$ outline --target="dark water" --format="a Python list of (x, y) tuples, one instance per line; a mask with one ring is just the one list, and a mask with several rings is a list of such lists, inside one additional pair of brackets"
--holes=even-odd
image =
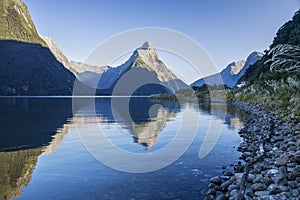
[[(151, 100), (147, 98), (99, 98), (95, 100), (75, 100), (72, 108), (72, 99), (50, 98), (0, 98), (0, 112), (0, 199), (117, 199), (203, 199), (210, 177), (220, 174), (222, 165), (228, 165), (237, 161), (240, 154), (235, 150), (241, 140), (236, 132), (242, 125), (242, 114), (235, 110), (227, 108), (223, 105), (207, 105), (199, 106), (192, 103), (185, 103)], [(164, 149), (177, 137), (181, 126), (187, 135), (196, 130), (192, 143), (180, 157), (169, 165), (161, 169), (145, 173), (130, 173), (114, 169), (96, 159), (97, 155), (92, 155), (87, 151), (94, 148), (101, 152), (109, 152), (111, 149), (105, 149), (104, 142), (95, 139), (96, 146), (91, 147), (82, 142), (86, 137), (103, 133), (107, 140), (123, 151), (146, 156)], [(199, 158), (199, 151), (210, 127), (212, 131), (222, 127), (218, 141), (205, 158)], [(143, 166), (147, 163), (136, 163), (129, 161), (117, 166), (124, 166), (133, 170)], [(176, 142), (177, 146), (173, 147), (174, 154), (180, 148), (181, 144)], [(107, 153), (108, 158), (115, 159), (113, 154)], [(161, 162), (166, 161), (162, 158)]]

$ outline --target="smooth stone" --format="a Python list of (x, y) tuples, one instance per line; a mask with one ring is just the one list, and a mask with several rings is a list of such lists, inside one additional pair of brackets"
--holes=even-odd
[(270, 194), (277, 194), (283, 191), (277, 186), (278, 185), (272, 184), (268, 186), (268, 191), (270, 191)]
[(234, 174), (230, 171), (225, 171), (223, 175), (226, 176), (233, 176)]
[(230, 193), (230, 197), (235, 198), (233, 199), (237, 199), (239, 193), (240, 192), (236, 189), (232, 190)]
[(240, 164), (234, 166), (234, 171), (238, 173), (239, 173), (243, 172), (244, 168), (244, 166)]
[(226, 199), (225, 195), (221, 195), (223, 194), (219, 195), (216, 199), (217, 200), (226, 200)]
[(244, 152), (242, 156), (245, 158), (250, 157), (252, 157), (252, 153), (247, 151), (245, 152)]
[(286, 192), (288, 191), (288, 188), (286, 186), (280, 185), (277, 187), (280, 188), (281, 191)]
[(289, 157), (287, 155), (283, 155), (281, 156), (276, 160), (275, 165), (278, 166), (286, 166), (289, 161)]
[(279, 167), (279, 173), (282, 178), (286, 178), (288, 174), (287, 175), (287, 170), (286, 166), (281, 166), (283, 167)]
[(296, 197), (299, 197), (299, 191), (297, 189), (293, 189), (295, 190), (292, 190), (292, 195)]
[(294, 162), (295, 162), (299, 164), (300, 164), (300, 151), (298, 151), (294, 154), (293, 161)]
[(206, 200), (214, 200), (215, 198), (215, 196), (213, 195), (208, 195), (206, 198)]
[(213, 187), (213, 189), (209, 189), (207, 193), (207, 195), (214, 195), (215, 197), (216, 193), (216, 191)]
[(267, 176), (268, 175), (278, 174), (279, 172), (279, 170), (277, 169), (271, 169), (267, 172)]
[(235, 173), (234, 175), (236, 180), (240, 180), (242, 178), (243, 174), (244, 173)]
[(221, 179), (225, 180), (229, 180), (230, 178), (230, 176), (220, 176)]
[(248, 177), (247, 181), (251, 183), (254, 183), (255, 177), (255, 175), (251, 174), (249, 174)]
[(212, 188), (216, 187), (216, 184), (212, 183), (211, 183), (207, 186), (210, 188)]
[(218, 176), (216, 176), (212, 178), (211, 177), (210, 182), (216, 184), (217, 185), (221, 185), (222, 183), (222, 179)]
[(226, 191), (228, 187), (232, 184), (232, 181), (227, 181), (221, 184), (221, 186), (222, 190), (225, 191)]
[(261, 183), (254, 183), (256, 184), (252, 184), (251, 187), (254, 191), (262, 191), (266, 189), (267, 188), (265, 184)]
[(298, 172), (300, 172), (300, 165), (296, 165), (298, 166), (295, 166), (294, 170)]
[(270, 195), (270, 192), (267, 190), (263, 190), (265, 191), (256, 191), (254, 194), (257, 196), (263, 196)]
[(292, 167), (296, 167), (297, 164), (295, 163), (289, 163), (288, 162), (287, 167), (291, 168)]
[(240, 188), (236, 185), (229, 185), (227, 189), (229, 190), (227, 191), (232, 191), (232, 190)]
[(256, 164), (256, 166), (255, 164), (253, 168), (255, 173), (260, 173), (262, 169), (262, 167), (260, 165)]
[(245, 193), (247, 196), (251, 197), (255, 196), (254, 195), (252, 188), (248, 188), (250, 187), (246, 188)]
[(288, 181), (288, 186), (292, 188), (293, 189), (297, 189), (298, 186), (298, 182), (296, 181)]
[(252, 163), (253, 162), (253, 158), (252, 157), (248, 157), (244, 160), (248, 163)]
[(221, 186), (216, 186), (213, 188), (217, 191), (222, 191), (222, 190)]
[(297, 151), (297, 147), (295, 146), (291, 146), (286, 150), (290, 152), (293, 151)]

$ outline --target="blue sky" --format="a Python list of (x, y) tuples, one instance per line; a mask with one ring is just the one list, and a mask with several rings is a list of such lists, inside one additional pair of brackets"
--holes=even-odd
[(300, 8), (300, 0), (182, 0), (130, 0), (126, 1), (120, 0), (80, 0), (76, 1), (72, 0), (23, 0), (29, 8), (33, 19), (40, 34), (52, 36), (70, 60), (84, 61), (87, 57), (91, 50), (106, 39), (120, 32), (135, 28), (148, 27), (159, 27), (173, 29), (189, 36), (202, 45), (220, 69), (224, 67), (232, 61), (244, 59), (254, 50), (261, 51), (267, 49), (280, 26), (281, 26), (293, 16), (294, 12)]

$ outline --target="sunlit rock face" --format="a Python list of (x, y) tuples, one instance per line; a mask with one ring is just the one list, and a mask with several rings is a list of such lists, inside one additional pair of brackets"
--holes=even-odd
[(230, 68), (230, 73), (231, 75), (235, 75), (239, 73), (244, 66), (245, 65), (245, 61), (241, 60), (243, 61), (239, 61), (235, 62), (234, 63)]

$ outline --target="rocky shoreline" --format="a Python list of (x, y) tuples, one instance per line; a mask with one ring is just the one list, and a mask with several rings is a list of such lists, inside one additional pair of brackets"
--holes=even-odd
[(298, 119), (291, 117), (288, 123), (281, 119), (275, 113), (260, 106), (237, 102), (230, 103), (230, 105), (238, 108), (248, 114), (248, 117), (243, 128), (238, 132), (243, 139), (238, 149), (242, 153), (241, 157), (241, 161), (234, 166), (234, 171), (223, 171), (222, 175), (211, 178), (206, 198), (207, 200), (212, 199), (222, 200), (228, 199), (233, 200), (237, 199), (272, 200), (283, 200), (285, 199), (296, 200), (300, 199), (300, 123)]

